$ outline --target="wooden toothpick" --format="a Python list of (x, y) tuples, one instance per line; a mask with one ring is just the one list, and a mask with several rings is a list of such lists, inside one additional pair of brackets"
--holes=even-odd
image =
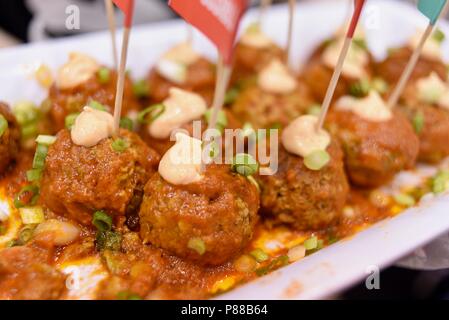
[(287, 52), (287, 63), (288, 63), (290, 56), (291, 49), (292, 43), (293, 32), (294, 20), (296, 4), (296, 0), (289, 0), (289, 17), (287, 41), (286, 54)]
[(118, 60), (116, 42), (116, 25), (113, 5), (112, 0), (104, 0), (107, 14), (109, 28), (111, 37), (111, 41), (113, 57), (114, 68), (117, 70), (118, 64)]

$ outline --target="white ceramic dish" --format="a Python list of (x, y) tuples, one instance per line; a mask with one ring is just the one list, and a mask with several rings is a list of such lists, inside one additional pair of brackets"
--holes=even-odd
[[(349, 239), (341, 241), (282, 269), (218, 297), (220, 299), (304, 299), (325, 298), (364, 278), (373, 266), (381, 268), (391, 264), (399, 258), (431, 240), (449, 229), (449, 196), (442, 196), (401, 214), (394, 218), (383, 221)], [(75, 50), (90, 54), (106, 64), (111, 64), (109, 35), (105, 33), (94, 34), (0, 50), (0, 99), (12, 104), (20, 100), (30, 100), (38, 103), (45, 97), (45, 93), (30, 76), (35, 67), (43, 63), (55, 68), (65, 62), (68, 52)], [(362, 21), (366, 29), (369, 46), (377, 58), (383, 58), (388, 47), (401, 45), (416, 29), (426, 26), (426, 20), (414, 7), (395, 1), (373, 0), (368, 2)], [(298, 4), (295, 25), (294, 45), (291, 60), (293, 66), (299, 68), (316, 45), (341, 26), (348, 13), (347, 4), (352, 1), (311, 1)], [(184, 24), (178, 21), (135, 27), (132, 33), (129, 57), (129, 68), (135, 78), (143, 77), (160, 54), (174, 44), (184, 39), (186, 33)], [(287, 10), (285, 6), (275, 6), (268, 14), (264, 23), (264, 30), (280, 43), (285, 43)], [(213, 58), (214, 50), (205, 38), (198, 34), (195, 37), (195, 46), (201, 51)], [(76, 296), (86, 298), (90, 296), (89, 290), (96, 281), (80, 282), (89, 285)], [(243, 25), (250, 23), (257, 14), (253, 11), (243, 20)], [(442, 22), (439, 26), (449, 35), (449, 25)], [(449, 42), (444, 44), (445, 58), (449, 58)], [(75, 267), (61, 266), (68, 273), (73, 273)], [(97, 270), (96, 279), (101, 279), (105, 270)], [(404, 174), (401, 179), (409, 179), (410, 175)], [(86, 281), (84, 275), (82, 281)]]

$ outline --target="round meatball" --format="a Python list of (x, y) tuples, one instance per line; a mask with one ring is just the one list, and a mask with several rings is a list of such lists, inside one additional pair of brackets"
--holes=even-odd
[(219, 165), (213, 164), (207, 166), (203, 179), (198, 182), (185, 185), (173, 185), (167, 182), (157, 173), (146, 184), (144, 197), (140, 211), (140, 234), (144, 242), (152, 244), (182, 258), (196, 262), (203, 265), (216, 265), (223, 264), (239, 254), (248, 244), (252, 237), (255, 225), (258, 219), (257, 212), (259, 208), (259, 194), (257, 188), (244, 177), (233, 173), (228, 165)]
[[(334, 70), (323, 63), (322, 58), (323, 53), (327, 46), (331, 42), (327, 42), (322, 45), (314, 52), (309, 61), (305, 64), (304, 69), (300, 76), (308, 86), (314, 98), (318, 101), (323, 101), (333, 74)], [(342, 73), (339, 80), (332, 100), (335, 101), (339, 98), (347, 94), (350, 90), (351, 86), (359, 82), (360, 79), (350, 77)], [(373, 59), (371, 55), (368, 56), (370, 61), (366, 68), (366, 73), (369, 78), (372, 74), (372, 66), (371, 66)]]
[(215, 88), (215, 81), (216, 73), (215, 66), (208, 60), (204, 58), (199, 58), (198, 60), (187, 67), (186, 82), (181, 84), (172, 82), (163, 76), (154, 68), (151, 71), (148, 77), (148, 81), (150, 89), (150, 97), (153, 102), (161, 102), (168, 97), (170, 88), (175, 86), (181, 89), (194, 92), (202, 96), (206, 101), (209, 106), (212, 102)]
[(308, 169), (305, 165), (302, 157), (289, 153), (281, 146), (279, 150), (279, 166), (277, 172), (272, 175), (262, 175), (258, 177), (261, 189), (261, 209), (262, 213), (280, 223), (290, 225), (299, 230), (318, 230), (329, 227), (337, 221), (345, 204), (349, 189), (347, 179), (344, 171), (343, 154), (337, 141), (333, 141), (327, 149), (331, 159), (327, 165), (320, 170), (315, 171)]
[(310, 95), (307, 86), (303, 83), (299, 82), (297, 88), (292, 92), (288, 94), (275, 94), (263, 91), (257, 84), (249, 86), (241, 92), (232, 106), (231, 110), (235, 117), (242, 122), (249, 122), (255, 128), (270, 128), (288, 125), (295, 118), (307, 112), (308, 108), (313, 104), (313, 100)]
[(95, 211), (102, 210), (112, 215), (137, 215), (143, 193), (143, 187), (156, 168), (159, 158), (158, 154), (147, 146), (135, 133), (122, 129), (119, 136), (126, 141), (129, 146), (122, 152), (114, 151), (111, 146), (113, 138), (101, 140), (96, 146), (89, 148), (76, 145), (72, 142), (69, 130), (63, 130), (58, 133), (56, 142), (49, 149), (41, 182), (41, 199), (44, 205), (56, 213), (75, 220), (85, 225), (91, 225), (92, 216)]
[(389, 121), (378, 122), (368, 121), (349, 111), (337, 110), (330, 110), (327, 120), (329, 131), (333, 133), (341, 142), (345, 155), (345, 163), (347, 172), (351, 182), (355, 185), (363, 187), (377, 187), (390, 181), (399, 171), (412, 168), (414, 166), (419, 150), (419, 141), (410, 124), (406, 118), (398, 112), (394, 112), (392, 117)]
[(60, 298), (66, 289), (66, 276), (59, 271), (47, 264), (48, 258), (43, 249), (23, 246), (19, 246), (0, 250), (0, 299), (4, 300), (8, 299), (21, 300), (47, 300)]
[[(109, 70), (109, 80), (105, 83), (101, 82), (98, 75), (94, 75), (84, 83), (73, 88), (67, 89), (60, 89), (55, 83), (50, 89), (48, 98), (51, 105), (49, 115), (52, 121), (55, 133), (65, 128), (65, 119), (69, 114), (81, 112), (84, 106), (88, 105), (92, 99), (102, 104), (109, 109), (111, 113), (115, 104), (116, 89), (117, 83), (117, 73), (113, 70)], [(123, 101), (122, 114), (126, 115), (131, 111), (137, 112), (140, 108), (139, 103), (133, 92), (133, 86), (129, 77), (126, 77), (125, 81)]]
[(7, 121), (8, 125), (6, 129), (0, 137), (0, 175), (4, 173), (12, 161), (16, 159), (19, 153), (21, 133), (20, 128), (14, 116), (9, 109), (9, 107), (4, 103), (0, 102), (0, 115)]
[[(391, 51), (386, 59), (375, 66), (375, 73), (391, 84), (396, 84), (403, 72), (412, 54), (412, 50), (408, 47), (405, 47), (397, 49)], [(422, 55), (419, 59), (417, 64), (412, 73), (410, 81), (411, 82), (421, 78), (429, 76), (432, 72), (436, 72), (441, 78), (445, 80), (448, 78), (446, 65), (441, 61), (429, 59)]]
[(257, 48), (240, 42), (236, 45), (233, 69), (231, 81), (232, 84), (240, 84), (249, 78), (253, 77), (259, 73), (269, 62), (276, 58), (285, 61), (286, 55), (284, 50), (275, 44), (272, 44), (264, 48)]
[[(141, 127), (140, 134), (142, 138), (149, 146), (157, 151), (161, 155), (162, 155), (175, 144), (175, 140), (171, 141), (170, 138), (162, 139), (158, 139), (151, 136), (148, 129), (148, 125)], [(227, 110), (222, 110), (226, 113), (227, 125), (225, 129), (237, 129), (241, 127), (241, 123)], [(182, 125), (179, 129), (186, 130), (189, 136), (193, 136), (194, 128), (194, 121)], [(208, 128), (208, 124), (204, 118), (198, 119), (201, 123), (201, 134)]]
[(419, 161), (436, 164), (441, 161), (449, 155), (449, 145), (447, 142), (449, 135), (449, 111), (434, 105), (420, 102), (417, 97), (416, 92), (416, 86), (410, 85), (405, 91), (403, 97), (402, 102), (399, 106), (399, 110), (405, 115), (414, 126), (420, 142), (420, 146), (418, 158)]

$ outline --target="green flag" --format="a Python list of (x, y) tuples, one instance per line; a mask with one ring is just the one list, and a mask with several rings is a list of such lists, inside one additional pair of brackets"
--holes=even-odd
[(431, 24), (434, 25), (438, 19), (447, 1), (448, 0), (419, 0), (418, 3), (418, 8), (420, 12), (424, 14), (427, 18), (429, 18)]

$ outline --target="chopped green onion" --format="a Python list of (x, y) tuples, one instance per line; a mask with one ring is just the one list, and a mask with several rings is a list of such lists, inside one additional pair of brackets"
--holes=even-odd
[(112, 217), (108, 215), (103, 211), (96, 211), (93, 216), (92, 224), (100, 231), (107, 231), (111, 230), (112, 226)]
[(256, 275), (261, 276), (265, 275), (272, 271), (284, 266), (288, 264), (289, 260), (289, 258), (287, 255), (283, 255), (276, 258), (267, 266), (260, 268), (255, 271), (256, 273)]
[(444, 192), (448, 189), (449, 185), (449, 171), (445, 170), (441, 170), (443, 171), (439, 171), (432, 179), (431, 182), (432, 188), (432, 192), (435, 194), (440, 194)]
[(361, 80), (356, 82), (350, 85), (349, 91), (350, 95), (351, 95), (355, 97), (365, 97), (369, 92), (371, 88), (371, 85), (369, 80), (367, 79), (363, 79)]
[(111, 144), (111, 148), (116, 152), (121, 153), (125, 151), (129, 146), (129, 143), (125, 140), (120, 138), (116, 138)]
[(14, 203), (15, 207), (19, 209), (28, 205), (34, 206), (37, 202), (39, 195), (39, 189), (37, 186), (33, 185), (28, 185), (24, 187), (23, 187), (14, 199)]
[(45, 135), (40, 135), (36, 138), (36, 142), (43, 145), (48, 146), (52, 145), (56, 140), (56, 138), (55, 136)]
[(414, 129), (417, 134), (419, 134), (421, 133), (425, 123), (424, 115), (423, 112), (419, 111), (420, 112), (417, 112), (413, 118), (412, 123)]
[(259, 167), (259, 165), (256, 161), (251, 155), (244, 153), (240, 153), (235, 156), (231, 167), (233, 171), (237, 172), (237, 173), (246, 177), (250, 176), (254, 174), (258, 171)]
[(89, 103), (89, 106), (94, 109), (101, 111), (107, 111), (107, 109), (104, 105), (99, 102), (95, 100), (91, 100)]
[(31, 169), (26, 172), (27, 180), (28, 181), (30, 182), (39, 181), (42, 175), (43, 170), (41, 169)]
[(98, 251), (107, 250), (118, 251), (121, 247), (122, 236), (118, 232), (110, 231), (111, 230), (102, 231), (98, 230), (96, 236), (96, 247)]
[(30, 241), (33, 236), (34, 231), (37, 225), (38, 224), (29, 224), (25, 226), (20, 230), (18, 242), (21, 244), (25, 244)]
[(317, 104), (316, 104), (312, 105), (312, 106), (308, 108), (307, 112), (310, 116), (311, 115), (319, 116), (321, 112), (321, 105)]
[(303, 244), (306, 250), (312, 250), (317, 249), (318, 245), (318, 240), (317, 236), (312, 236), (312, 237), (304, 241), (304, 244)]
[(354, 37), (353, 42), (358, 48), (363, 50), (367, 50), (368, 48), (367, 44), (365, 40), (360, 38), (355, 38)]
[(35, 157), (34, 155), (33, 163), (32, 165), (33, 169), (44, 169), (46, 157), (48, 153), (48, 148), (47, 146), (42, 144), (38, 144), (36, 150)]
[[(228, 124), (228, 120), (226, 114), (223, 110), (220, 110), (217, 116), (216, 124), (217, 130), (218, 128), (221, 132)], [(213, 110), (210, 107), (204, 114), (205, 119), (207, 123), (211, 123), (210, 122), (212, 115)]]
[(101, 84), (105, 84), (109, 82), (110, 80), (110, 70), (108, 68), (104, 67), (102, 67), (98, 72), (98, 79)]
[(134, 127), (134, 125), (133, 120), (127, 117), (124, 117), (120, 119), (120, 128), (123, 128), (129, 130), (127, 131), (132, 131)]
[(206, 246), (203, 240), (195, 237), (196, 238), (193, 238), (189, 239), (187, 246), (188, 248), (193, 250), (197, 252), (199, 255), (203, 255), (206, 251)]
[(304, 164), (308, 169), (313, 170), (315, 171), (320, 170), (329, 163), (330, 159), (330, 155), (324, 150), (317, 150), (308, 155), (304, 158)]
[(15, 115), (17, 120), (21, 126), (32, 123), (36, 123), (39, 118), (40, 114), (40, 111), (34, 103), (27, 101), (23, 101), (14, 105), (13, 110), (14, 115)]
[(76, 119), (79, 115), (79, 113), (73, 113), (66, 116), (65, 121), (65, 127), (70, 130), (73, 126), (75, 123)]
[(8, 128), (8, 122), (3, 115), (0, 114), (0, 138)]
[(401, 193), (399, 194), (394, 195), (394, 200), (399, 204), (408, 207), (415, 205), (415, 199), (411, 196), (407, 194)]
[(21, 134), (24, 140), (35, 137), (36, 136), (38, 132), (38, 128), (37, 123), (27, 123), (29, 124), (22, 125), (21, 128)]
[(232, 87), (234, 88), (229, 89), (225, 95), (224, 104), (227, 105), (233, 104), (237, 99), (240, 93), (240, 90), (236, 87)]
[(263, 250), (258, 248), (250, 252), (250, 255), (258, 262), (263, 262), (269, 259), (269, 255), (264, 251)]
[(142, 300), (142, 298), (137, 294), (126, 291), (122, 291), (117, 294), (117, 299), (120, 300)]
[(218, 144), (216, 141), (212, 141), (210, 142), (205, 144), (204, 141), (202, 146), (205, 147), (209, 148), (209, 157), (212, 159), (216, 158), (220, 152)]
[(19, 208), (19, 211), (23, 224), (37, 224), (42, 223), (45, 219), (44, 212), (41, 206), (34, 206), (32, 207), (25, 207)]
[(387, 82), (381, 78), (377, 77), (373, 79), (371, 83), (371, 88), (378, 92), (378, 93), (383, 94), (387, 92), (389, 88), (389, 86)]
[(133, 84), (133, 92), (136, 97), (140, 98), (144, 98), (149, 96), (150, 94), (150, 90), (149, 83), (145, 80), (144, 79), (138, 81)]
[(436, 29), (432, 36), (433, 39), (439, 43), (442, 43), (445, 39), (445, 35), (442, 31), (441, 29)]
[(165, 106), (162, 104), (155, 104), (145, 109), (138, 114), (137, 119), (139, 123), (144, 124), (149, 124), (156, 120), (159, 116), (165, 112)]

